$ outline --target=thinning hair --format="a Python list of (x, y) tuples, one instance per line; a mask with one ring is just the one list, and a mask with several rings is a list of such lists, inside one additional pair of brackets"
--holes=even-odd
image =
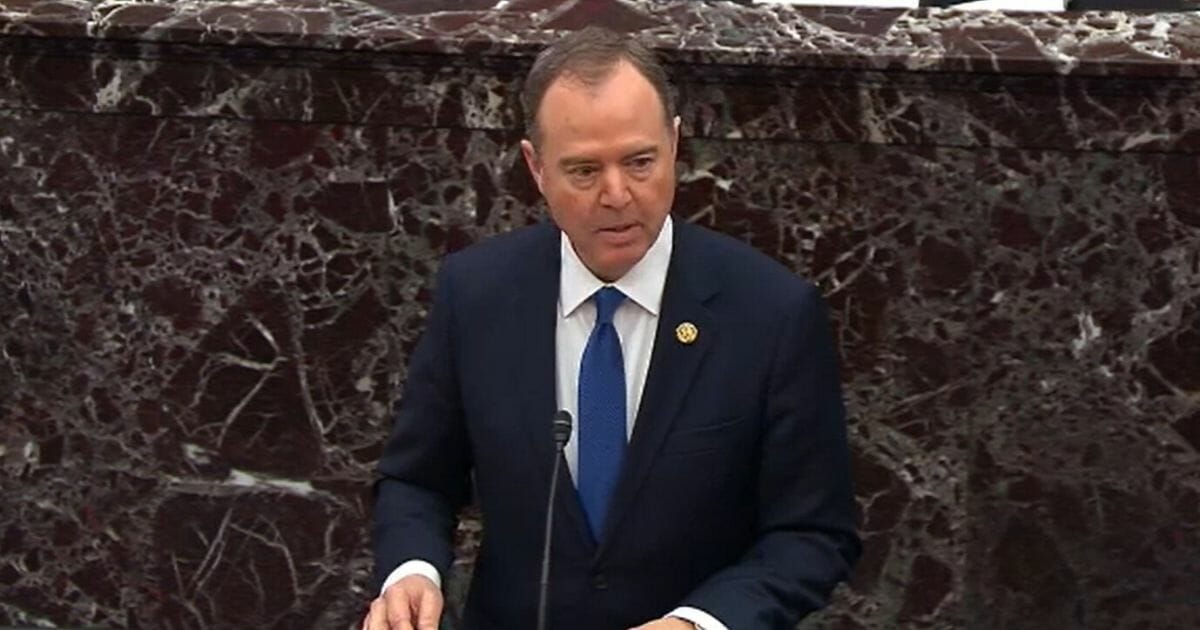
[(662, 104), (665, 123), (670, 127), (675, 116), (674, 95), (665, 70), (654, 53), (631, 36), (620, 34), (604, 28), (591, 26), (574, 32), (544, 49), (537, 57), (524, 83), (521, 95), (526, 136), (536, 146), (540, 143), (537, 114), (546, 92), (553, 82), (563, 76), (568, 76), (588, 87), (598, 87), (612, 74), (620, 62), (627, 62), (652, 85)]

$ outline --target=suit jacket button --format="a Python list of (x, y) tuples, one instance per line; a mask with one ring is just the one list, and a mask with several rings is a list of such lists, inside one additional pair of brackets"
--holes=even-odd
[(608, 583), (605, 575), (601, 573), (592, 575), (591, 584), (595, 590), (606, 590), (608, 587)]

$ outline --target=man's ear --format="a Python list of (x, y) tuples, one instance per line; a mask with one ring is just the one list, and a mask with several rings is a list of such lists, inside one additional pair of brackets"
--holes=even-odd
[(531, 174), (540, 192), (544, 195), (543, 178), (543, 165), (534, 146), (530, 140), (526, 139), (521, 141), (521, 147), (523, 156)]

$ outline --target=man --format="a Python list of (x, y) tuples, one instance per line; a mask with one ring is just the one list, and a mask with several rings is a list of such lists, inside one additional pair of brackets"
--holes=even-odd
[(444, 260), (427, 329), (412, 358), (407, 384), (378, 472), (374, 553), (383, 594), (372, 603), (364, 628), (435, 629), (444, 603), (438, 585), (451, 564), (456, 511), (468, 500), (473, 475), (485, 530), (462, 620), (468, 630), (535, 628), (544, 515), (553, 464), (552, 417), (561, 408), (578, 418), (564, 458), (572, 483), (560, 485), (555, 501), (548, 626), (568, 630), (790, 628), (805, 614), (822, 606), (858, 557), (840, 383), (823, 303), (815, 288), (748, 246), (707, 230), (671, 221), (679, 127), (664, 73), (650, 52), (627, 37), (589, 28), (553, 44), (536, 59), (523, 91), (529, 137), (522, 152), (554, 220), (476, 244)]

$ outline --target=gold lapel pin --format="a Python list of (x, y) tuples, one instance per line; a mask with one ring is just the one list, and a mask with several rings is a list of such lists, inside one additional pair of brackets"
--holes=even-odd
[(677, 340), (682, 344), (689, 345), (693, 343), (698, 338), (698, 328), (690, 322), (683, 322), (676, 327), (675, 332)]

